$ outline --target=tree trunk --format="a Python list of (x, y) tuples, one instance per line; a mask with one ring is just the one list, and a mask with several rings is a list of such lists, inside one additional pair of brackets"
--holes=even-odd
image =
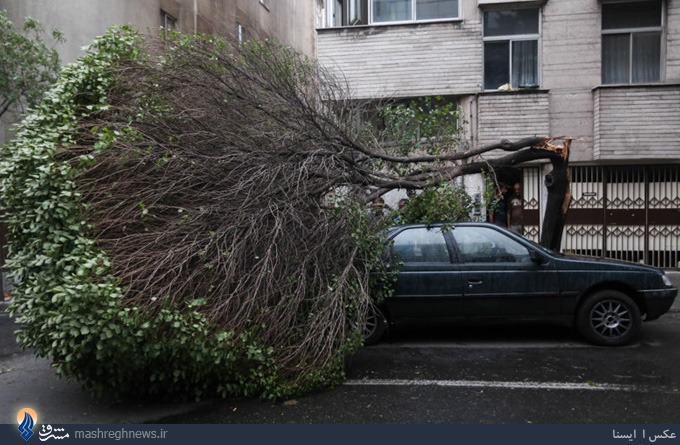
[(548, 195), (541, 232), (540, 245), (559, 252), (566, 219), (566, 215), (571, 201), (570, 180), (570, 176), (568, 159), (569, 147), (569, 141), (565, 141), (565, 151), (562, 157), (555, 157), (551, 158), (553, 170), (545, 176), (545, 185), (548, 191)]

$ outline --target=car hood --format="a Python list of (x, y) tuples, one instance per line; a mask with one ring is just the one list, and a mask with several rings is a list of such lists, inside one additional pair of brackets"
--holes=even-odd
[(659, 268), (643, 264), (626, 261), (581, 255), (561, 254), (557, 254), (555, 258), (559, 261), (563, 261), (571, 263), (579, 263), (585, 266), (603, 270), (609, 270), (613, 269), (646, 272), (663, 273), (663, 271)]

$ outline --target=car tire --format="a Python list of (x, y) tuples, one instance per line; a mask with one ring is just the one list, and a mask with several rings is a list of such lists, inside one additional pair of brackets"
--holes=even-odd
[(384, 335), (387, 329), (387, 323), (385, 318), (381, 311), (372, 302), (369, 307), (364, 328), (364, 345), (367, 346), (377, 344)]
[(621, 292), (613, 290), (603, 290), (595, 293), (588, 297), (578, 309), (576, 323), (579, 333), (586, 339), (595, 344), (605, 346), (621, 346), (629, 343), (639, 335), (641, 328), (641, 313), (636, 303), (627, 295)]

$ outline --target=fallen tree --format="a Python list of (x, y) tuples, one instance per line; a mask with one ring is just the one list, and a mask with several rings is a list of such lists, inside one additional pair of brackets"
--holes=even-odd
[[(565, 159), (548, 138), (533, 138), (463, 151), (449, 125), (435, 127), (436, 137), (420, 138), (404, 151), (391, 144), (398, 126), (376, 127), (366, 119), (368, 106), (352, 99), (336, 79), (289, 49), (268, 41), (234, 45), (220, 38), (176, 35), (168, 40), (144, 39), (122, 28), (99, 39), (93, 51), (68, 69), (46, 99), (20, 126), (16, 141), (4, 148), (0, 171), (5, 214), (10, 230), (10, 265), (18, 283), (11, 311), (20, 323), (19, 342), (52, 360), (59, 372), (82, 381), (93, 390), (130, 394), (287, 396), (341, 382), (345, 356), (360, 347), (364, 316), (376, 289), (372, 280), (386, 274), (380, 256), (384, 246), (379, 226), (361, 205), (390, 189), (423, 189), (445, 183), (463, 174), (540, 159)], [(492, 160), (478, 160), (482, 154), (499, 149), (510, 153)]]

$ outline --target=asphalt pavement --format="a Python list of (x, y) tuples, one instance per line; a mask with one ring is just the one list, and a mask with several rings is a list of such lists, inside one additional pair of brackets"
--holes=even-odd
[[(16, 420), (16, 412), (25, 407), (32, 407), (40, 417), (39, 423), (68, 424), (92, 424), (155, 423), (161, 420), (171, 419), (180, 424), (184, 415), (210, 406), (210, 402), (185, 403), (175, 404), (151, 400), (135, 401), (122, 401), (109, 398), (94, 398), (82, 389), (78, 383), (57, 377), (48, 360), (36, 357), (29, 351), (21, 351), (16, 344), (13, 334), (14, 326), (5, 312), (8, 302), (0, 302), (0, 389), (0, 405), (4, 408), (0, 416), (0, 423), (14, 424)], [(680, 288), (680, 271), (673, 271), (668, 274), (676, 286)], [(680, 298), (676, 300), (671, 312), (680, 312)], [(302, 410), (297, 422), (305, 423), (306, 410)], [(359, 391), (363, 388), (348, 387), (342, 391)], [(371, 421), (380, 422), (380, 418), (376, 417)], [(250, 403), (246, 400), (242, 403)]]

